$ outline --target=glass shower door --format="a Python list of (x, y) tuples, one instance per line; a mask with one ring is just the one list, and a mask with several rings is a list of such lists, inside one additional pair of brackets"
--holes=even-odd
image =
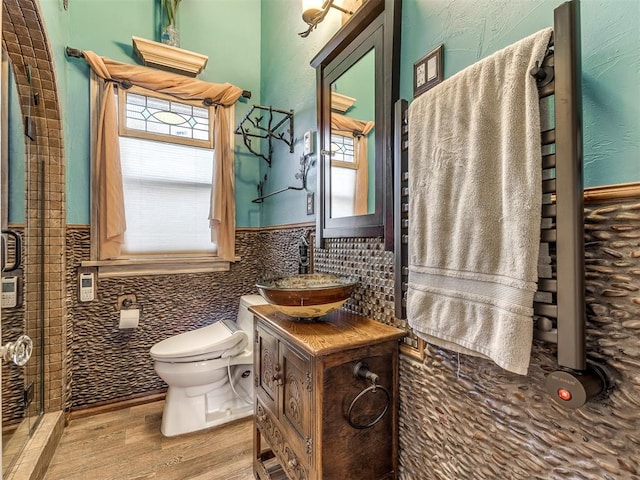
[[(2, 145), (0, 214), (2, 230), (0, 251), (1, 261), (2, 301), (0, 305), (0, 323), (2, 339), (1, 361), (2, 387), (2, 477), (6, 476), (34, 431), (43, 412), (43, 331), (44, 306), (43, 287), (44, 283), (43, 246), (43, 185), (42, 168), (31, 110), (37, 108), (30, 68), (25, 71), (29, 87), (19, 91), (9, 59), (3, 50), (2, 67)], [(21, 107), (20, 98), (28, 99), (27, 106)]]

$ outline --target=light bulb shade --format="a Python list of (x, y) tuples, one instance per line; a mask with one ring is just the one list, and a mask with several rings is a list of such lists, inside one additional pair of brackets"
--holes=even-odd
[(316, 19), (322, 14), (325, 0), (302, 0), (302, 4), (303, 10), (302, 15), (303, 21), (309, 25), (316, 23)]
[(304, 12), (310, 9), (321, 10), (323, 9), (323, 5), (325, 2), (325, 0), (302, 0), (302, 2), (303, 12)]

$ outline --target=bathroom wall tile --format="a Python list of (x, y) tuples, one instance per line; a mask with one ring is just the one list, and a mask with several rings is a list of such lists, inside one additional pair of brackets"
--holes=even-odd
[(639, 478), (640, 472), (639, 438), (637, 434), (640, 424), (640, 386), (636, 380), (640, 374), (640, 340), (637, 334), (640, 316), (640, 303), (637, 299), (640, 288), (640, 261), (635, 253), (640, 243), (640, 203), (631, 200), (587, 207), (585, 212), (587, 332), (589, 357), (605, 366), (612, 373), (612, 389), (609, 394), (588, 404), (577, 411), (567, 410), (551, 402), (543, 388), (545, 375), (556, 367), (556, 346), (535, 341), (528, 376), (519, 376), (503, 371), (487, 361), (429, 347), (424, 365), (404, 358), (400, 366), (401, 405), (400, 480), (416, 479), (417, 472), (431, 472), (429, 478), (468, 478), (481, 479), (510, 478), (578, 478), (590, 480)]
[[(266, 275), (291, 273), (297, 270), (298, 255), (297, 240), (304, 229), (294, 228), (284, 231), (260, 231), (253, 229), (239, 229), (236, 236), (237, 252), (242, 260), (231, 265), (230, 271), (205, 274), (181, 274), (108, 279), (100, 279), (98, 286), (98, 298), (95, 302), (79, 303), (77, 296), (77, 267), (90, 256), (90, 232), (88, 227), (67, 228), (66, 301), (68, 307), (67, 334), (65, 347), (67, 364), (65, 401), (67, 409), (75, 409), (163, 390), (167, 387), (154, 371), (149, 351), (154, 344), (167, 337), (203, 326), (224, 318), (236, 318), (240, 295), (256, 293), (255, 284), (258, 279)], [(118, 313), (114, 308), (118, 295), (124, 293), (135, 294), (142, 309), (139, 329), (118, 330)]]
[(358, 285), (344, 308), (354, 313), (361, 314), (390, 325), (399, 326), (399, 322), (394, 317), (394, 283), (393, 252), (384, 250), (384, 241), (379, 238), (360, 239), (356, 238), (326, 239), (324, 248), (314, 250), (314, 262), (316, 271), (355, 277), (358, 281)]

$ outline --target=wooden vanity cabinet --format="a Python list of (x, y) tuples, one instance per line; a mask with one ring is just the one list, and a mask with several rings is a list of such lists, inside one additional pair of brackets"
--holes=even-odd
[[(363, 480), (394, 479), (397, 475), (397, 457), (398, 339), (404, 335), (403, 331), (370, 319), (339, 310), (318, 321), (298, 321), (279, 312), (269, 305), (251, 307), (255, 317), (254, 374), (254, 475), (261, 480)], [(389, 392), (389, 402), (382, 388), (366, 392), (356, 399), (372, 383), (354, 376), (355, 367), (361, 362), (380, 377), (378, 383)], [(355, 428), (349, 424), (348, 415), (352, 402), (351, 421), (355, 426), (363, 427), (379, 417), (387, 407), (386, 412), (377, 423), (369, 428)]]

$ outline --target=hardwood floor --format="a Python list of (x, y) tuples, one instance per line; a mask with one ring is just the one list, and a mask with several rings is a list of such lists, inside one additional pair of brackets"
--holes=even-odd
[(252, 465), (252, 417), (203, 431), (170, 438), (161, 436), (160, 429), (163, 402), (155, 402), (83, 418), (71, 420), (66, 428), (46, 474), (43, 480), (140, 480), (144, 479), (165, 480), (253, 480)]

